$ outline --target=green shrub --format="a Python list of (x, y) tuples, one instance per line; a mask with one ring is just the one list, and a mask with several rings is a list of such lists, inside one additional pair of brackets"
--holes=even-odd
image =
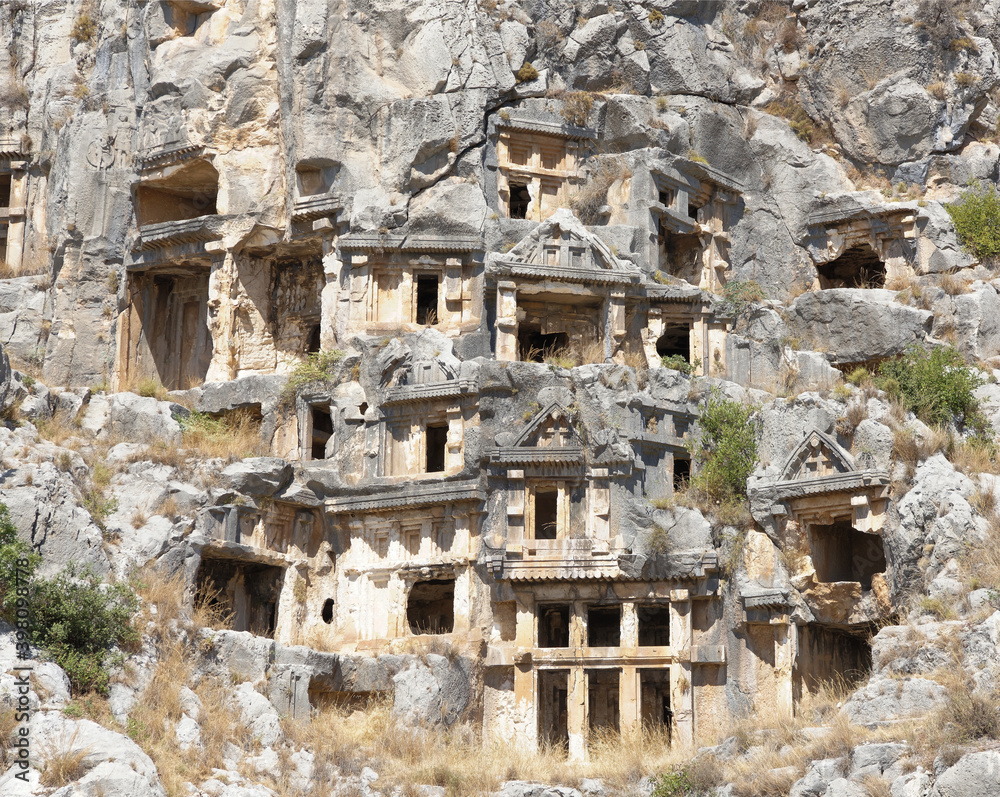
[(691, 375), (700, 368), (701, 362), (697, 357), (694, 362), (688, 362), (682, 355), (676, 354), (661, 357), (661, 366), (667, 368), (678, 371), (685, 374)]
[(766, 298), (762, 287), (754, 280), (743, 281), (731, 280), (723, 287), (723, 299), (721, 303), (721, 308), (723, 312), (731, 314), (735, 318), (740, 318), (755, 304), (762, 301)]
[(951, 346), (926, 349), (914, 344), (899, 358), (883, 362), (879, 368), (878, 386), (900, 402), (907, 410), (911, 411), (922, 421), (930, 425), (942, 425), (954, 420), (978, 430), (983, 425), (974, 391), (986, 381), (976, 369), (966, 366), (960, 353)]
[(720, 503), (746, 498), (746, 481), (757, 465), (757, 439), (760, 423), (755, 417), (756, 407), (725, 398), (714, 391), (707, 400), (699, 419), (701, 434), (700, 440), (693, 446), (692, 452), (700, 467), (692, 479), (692, 486)]
[(18, 578), (25, 587), (32, 577), (40, 561), (39, 555), (32, 552), (30, 546), (18, 538), (17, 530), (10, 518), (7, 506), (0, 502), (0, 618), (12, 623), (16, 620)]
[(337, 367), (345, 355), (341, 350), (328, 350), (309, 354), (307, 358), (298, 364), (290, 376), (283, 393), (284, 399), (291, 399), (303, 388), (312, 384), (331, 384), (336, 376)]
[(43, 648), (53, 661), (65, 670), (75, 693), (97, 691), (106, 695), (109, 683), (108, 667), (121, 660), (121, 654), (114, 649), (136, 645), (141, 637), (131, 622), (139, 607), (138, 597), (126, 583), (105, 584), (100, 577), (88, 569), (79, 574), (72, 565), (52, 579), (37, 578), (31, 583), (29, 615), (30, 634), (33, 642)]
[(996, 258), (1000, 253), (1000, 194), (994, 185), (983, 183), (976, 183), (964, 192), (956, 202), (945, 206), (954, 224), (961, 244), (971, 253), (979, 259)]

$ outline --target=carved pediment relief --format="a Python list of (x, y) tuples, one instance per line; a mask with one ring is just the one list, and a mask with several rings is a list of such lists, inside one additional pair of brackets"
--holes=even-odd
[(854, 458), (826, 433), (815, 430), (804, 437), (786, 461), (782, 471), (782, 481), (817, 479), (855, 471)]
[(557, 403), (553, 403), (540, 411), (513, 443), (514, 448), (569, 448), (578, 449), (582, 448), (582, 443), (578, 434), (571, 424), (567, 410)]
[(570, 210), (564, 208), (558, 210), (505, 255), (495, 256), (494, 261), (495, 266), (519, 275), (576, 281), (629, 282), (638, 280), (638, 270), (629, 263), (618, 259), (604, 242), (590, 232)]

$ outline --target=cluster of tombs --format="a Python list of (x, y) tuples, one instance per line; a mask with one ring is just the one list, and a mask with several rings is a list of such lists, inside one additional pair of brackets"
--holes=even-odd
[[(628, 258), (567, 208), (580, 184), (593, 133), (584, 129), (509, 118), (495, 122), (494, 205), (519, 239), (503, 251), (486, 252), (482, 239), (413, 231), (347, 232), (339, 219), (344, 203), (331, 189), (336, 163), (300, 163), (286, 237), (257, 229), (232, 244), (211, 150), (177, 142), (141, 154), (135, 196), (137, 233), (127, 270), (127, 303), (118, 320), (117, 387), (153, 377), (172, 390), (253, 375), (290, 373), (306, 356), (367, 340), (375, 353), (391, 339), (431, 328), (452, 339), (477, 340), (457, 367), (431, 357), (373, 389), (353, 377), (333, 387), (302, 390), (273, 440), (273, 454), (333, 473), (326, 492), (312, 479), (264, 502), (213, 507), (200, 518), (199, 594), (221, 605), (234, 628), (293, 643), (357, 653), (429, 649), (442, 639), (484, 662), (480, 715), (488, 735), (561, 746), (581, 758), (592, 732), (647, 726), (683, 740), (705, 738), (728, 721), (734, 702), (726, 686), (788, 706), (832, 678), (861, 673), (869, 664), (866, 633), (889, 610), (880, 532), (885, 512), (887, 475), (860, 469), (835, 441), (816, 431), (789, 457), (782, 480), (769, 487), (773, 508), (746, 548), (750, 585), (732, 601), (713, 546), (671, 553), (666, 569), (642, 548), (630, 523), (637, 502), (667, 497), (690, 475), (688, 411), (635, 396), (622, 404), (630, 432), (595, 430), (567, 400), (537, 401), (513, 417), (503, 411), (520, 387), (488, 377), (515, 363), (554, 361), (659, 365), (684, 361), (692, 373), (728, 377), (726, 343), (731, 321), (711, 298), (727, 281), (729, 235), (742, 215), (741, 185), (702, 163), (672, 157), (632, 171), (609, 188), (603, 220), (641, 242)], [(913, 215), (868, 212), (817, 217), (811, 231), (820, 287), (874, 285), (906, 267)]]
[[(466, 430), (495, 428), (474, 409), (488, 388), (482, 376), (398, 386), (389, 401), (426, 420), (408, 476), (374, 475), (360, 488), (323, 496), (298, 483), (268, 502), (212, 507), (200, 518), (198, 592), (220, 605), (235, 630), (269, 636), (283, 643), (358, 654), (437, 651), (443, 642), (484, 665), (479, 710), (486, 737), (564, 747), (572, 757), (585, 757), (592, 733), (641, 727), (675, 740), (707, 739), (728, 722), (735, 705), (727, 689), (733, 681), (758, 704), (782, 705), (791, 713), (800, 699), (832, 681), (857, 679), (870, 668), (869, 635), (891, 612), (882, 537), (889, 483), (887, 472), (858, 468), (850, 454), (820, 430), (809, 433), (789, 456), (778, 481), (758, 488), (754, 501), (768, 507), (759, 531), (749, 532), (744, 561), (748, 582), (736, 590), (726, 582), (713, 544), (666, 552), (667, 568), (629, 527), (637, 496), (667, 494), (688, 472), (686, 440), (694, 418), (680, 410), (632, 402), (628, 408), (640, 432), (612, 440), (586, 427), (578, 411), (555, 400), (520, 421), (502, 420), (503, 432), (477, 454), (477, 469), (463, 462)], [(453, 414), (438, 435), (435, 410), (454, 399), (470, 410)], [(322, 697), (349, 701), (373, 696), (346, 693)]]
[[(258, 226), (233, 241), (215, 153), (205, 145), (178, 140), (140, 152), (135, 167), (141, 178), (133, 188), (137, 234), (127, 265), (127, 301), (118, 323), (114, 385), (125, 386), (150, 377), (175, 390), (251, 374), (288, 373), (307, 355), (362, 336), (382, 336), (435, 328), (454, 338), (476, 332), (490, 336), (489, 354), (501, 360), (539, 360), (568, 350), (585, 361), (621, 361), (630, 355), (653, 368), (666, 356), (678, 356), (698, 373), (728, 377), (725, 339), (730, 320), (711, 299), (727, 284), (731, 232), (743, 216), (742, 184), (703, 163), (671, 155), (642, 155), (610, 186), (596, 226), (584, 226), (568, 208), (585, 185), (585, 165), (596, 135), (591, 130), (509, 115), (494, 120), (491, 201), (508, 238), (524, 233), (513, 245), (489, 253), (479, 236), (442, 235), (433, 230), (381, 230), (376, 233), (345, 232), (344, 201), (333, 189), (339, 165), (318, 158), (297, 165), (286, 235)], [(805, 243), (817, 266), (814, 288), (884, 286), (886, 279), (907, 274), (918, 256), (912, 207), (870, 208), (855, 204), (812, 214)], [(17, 256), (14, 204), (24, 200), (17, 178), (9, 182), (8, 261)], [(4, 195), (4, 153), (0, 152), (0, 203)], [(629, 242), (627, 256), (614, 241)], [(183, 340), (184, 357), (173, 356)]]

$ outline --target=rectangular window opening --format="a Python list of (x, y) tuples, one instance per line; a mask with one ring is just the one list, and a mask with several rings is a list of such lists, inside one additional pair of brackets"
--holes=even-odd
[(539, 606), (539, 625), (538, 629), (539, 647), (548, 648), (564, 648), (569, 646), (569, 623), (570, 613), (568, 604), (557, 604)]
[(589, 729), (593, 731), (603, 729), (619, 732), (620, 724), (619, 705), (619, 696), (621, 669), (587, 669)]
[(671, 709), (670, 694), (670, 671), (668, 667), (659, 669), (643, 669), (639, 670), (640, 684), (641, 718), (643, 726), (648, 729), (665, 729), (669, 737), (673, 722), (673, 713)]
[(686, 489), (690, 480), (691, 472), (691, 463), (690, 459), (675, 457), (673, 461), (673, 489), (676, 491), (682, 491)]
[(621, 641), (621, 605), (610, 605), (608, 606), (594, 606), (588, 607), (587, 629), (588, 633), (588, 647), (620, 647)]
[(545, 746), (566, 748), (568, 744), (568, 690), (569, 670), (541, 670), (538, 674), (539, 689), (538, 736)]
[(8, 173), (9, 174), (0, 174), (0, 207), (10, 207), (12, 203), (11, 201), (12, 195), (12, 175)]
[(203, 558), (196, 577), (196, 603), (205, 603), (216, 609), (219, 617), (235, 631), (248, 631), (254, 635), (273, 638), (277, 614), (278, 601), (285, 572), (279, 567), (227, 559)]
[(509, 191), (510, 196), (509, 205), (509, 218), (526, 219), (531, 202), (531, 198), (526, 184), (509, 184)]
[(445, 457), (448, 429), (447, 424), (433, 424), (426, 426), (426, 473), (445, 472)]
[(637, 607), (639, 645), (645, 647), (652, 646), (665, 647), (670, 645), (670, 612), (668, 604), (642, 604)]
[(555, 487), (535, 490), (534, 515), (534, 539), (539, 540), (553, 540), (557, 539), (558, 517), (558, 491)]
[(416, 323), (422, 325), (434, 325), (438, 323), (438, 308), (439, 280), (436, 274), (417, 275), (416, 298)]
[(311, 440), (310, 444), (311, 460), (322, 460), (326, 458), (327, 444), (333, 433), (332, 417), (328, 407), (319, 404), (310, 406), (311, 426)]
[(407, 602), (407, 621), (412, 633), (417, 635), (453, 633), (454, 627), (454, 609), (455, 579), (439, 579), (414, 583), (410, 591)]

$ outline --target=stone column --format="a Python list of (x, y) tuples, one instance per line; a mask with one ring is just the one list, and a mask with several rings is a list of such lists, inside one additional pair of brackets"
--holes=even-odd
[(586, 744), (588, 725), (588, 709), (587, 680), (585, 671), (582, 666), (574, 666), (569, 671), (567, 705), (568, 751), (570, 760), (581, 761), (586, 760), (587, 754)]
[(525, 742), (533, 746), (537, 744), (538, 704), (532, 657), (532, 652), (534, 645), (534, 607), (532, 599), (519, 595), (516, 602), (516, 616), (514, 666), (514, 698), (518, 713), (525, 721), (522, 726)]
[(619, 704), (620, 730), (624, 733), (638, 727), (641, 719), (640, 714), (640, 692), (639, 669), (634, 666), (623, 666), (619, 686)]
[(607, 322), (606, 327), (605, 355), (606, 359), (613, 358), (615, 362), (624, 363), (624, 352), (622, 348), (626, 332), (625, 315), (625, 293), (621, 290), (613, 290), (606, 303)]
[(691, 603), (689, 590), (679, 589), (670, 592), (671, 620), (670, 634), (672, 645), (678, 653), (678, 663), (671, 667), (671, 704), (674, 714), (676, 737), (681, 744), (690, 744), (693, 740), (694, 710), (694, 701), (690, 652), (692, 642), (691, 615)]
[(517, 291), (516, 284), (511, 281), (500, 281), (497, 286), (496, 329), (496, 359), (502, 361), (514, 361), (518, 360), (517, 341), (518, 328), (517, 315)]
[[(336, 325), (337, 307), (340, 297), (340, 286), (345, 264), (338, 249), (331, 224), (328, 234), (324, 236), (322, 244), (323, 250), (322, 262), (325, 280), (321, 296), (320, 344), (322, 350), (336, 349), (338, 336)], [(350, 270), (350, 261), (348, 257), (346, 265)]]
[(777, 706), (780, 712), (791, 716), (793, 709), (793, 667), (797, 646), (797, 626), (790, 624), (786, 613), (772, 619), (775, 637), (775, 673)]

